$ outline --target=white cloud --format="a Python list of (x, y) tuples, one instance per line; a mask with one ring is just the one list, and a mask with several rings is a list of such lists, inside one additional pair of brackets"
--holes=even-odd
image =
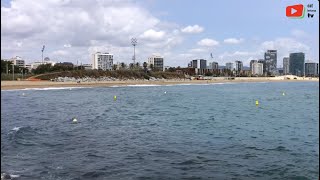
[(272, 41), (266, 41), (261, 44), (261, 48), (266, 51), (266, 50), (275, 49), (279, 51), (277, 52), (281, 52), (287, 54), (288, 54), (292, 52), (308, 52), (310, 49), (310, 47), (306, 45), (291, 38), (277, 38), (276, 40)]
[(291, 31), (291, 35), (295, 37), (296, 38), (304, 38), (308, 37), (308, 34), (305, 32), (301, 30), (295, 29)]
[[(47, 1), (35, 0), (28, 2), (21, 0), (10, 1), (10, 6), (6, 7), (1, 7), (1, 20), (3, 20), (1, 26), (1, 53), (3, 57), (12, 57), (18, 55), (24, 57), (28, 63), (42, 58), (40, 51), (44, 43), (47, 47), (44, 53), (52, 59), (56, 59), (76, 62), (77, 58), (90, 63), (90, 57), (96, 47), (100, 47), (100, 51), (107, 51), (114, 54), (115, 62), (119, 61), (123, 61), (127, 63), (131, 61), (132, 54), (131, 37), (137, 37), (138, 41), (138, 45), (136, 48), (136, 55), (139, 60), (144, 61), (153, 52), (159, 52), (164, 54), (173, 51), (176, 46), (182, 43), (184, 39), (177, 23), (171, 22), (161, 21), (144, 8), (131, 0), (97, 0), (93, 1), (79, 0), (75, 1), (49, 0)], [(71, 57), (66, 57), (67, 53), (74, 55)], [(60, 50), (62, 44), (64, 49)], [(23, 42), (23, 46), (19, 42)]]
[(62, 50), (57, 50), (52, 52), (53, 55), (64, 56), (68, 55), (68, 51)]
[(225, 52), (219, 55), (219, 59), (222, 64), (226, 62), (231, 61), (239, 60), (243, 62), (245, 66), (249, 66), (249, 64), (250, 60), (254, 59), (258, 60), (259, 59), (264, 59), (264, 53), (268, 50), (277, 50), (277, 63), (279, 68), (282, 64), (283, 57), (288, 57), (290, 53), (295, 52), (302, 52), (306, 53), (306, 56), (310, 51), (310, 47), (294, 39), (290, 38), (277, 38), (277, 39), (269, 41), (265, 41), (260, 43), (255, 50), (251, 51), (243, 51)]
[(16, 43), (17, 47), (21, 47), (23, 44), (23, 43), (19, 41), (17, 42)]
[[(41, 52), (42, 44), (46, 46), (44, 53), (44, 57), (48, 56), (53, 60), (57, 59), (61, 61), (70, 61), (75, 63), (78, 59), (85, 63), (91, 63), (91, 53), (98, 51), (114, 53), (114, 62), (131, 62), (133, 51), (131, 44), (131, 38), (135, 36), (138, 40), (138, 44), (136, 48), (136, 54), (137, 60), (141, 62), (146, 61), (148, 56), (155, 52), (165, 55), (165, 64), (185, 66), (191, 58), (198, 58), (202, 55), (206, 58), (210, 57), (208, 52), (212, 51), (213, 47), (217, 47), (215, 53), (215, 57), (222, 55), (224, 60), (231, 60), (235, 59), (242, 60), (252, 57), (262, 58), (263, 54), (266, 49), (277, 49), (279, 54), (278, 62), (280, 62), (280, 57), (284, 55), (288, 56), (288, 52), (297, 50), (312, 54), (311, 60), (318, 60), (318, 52), (319, 44), (317, 36), (310, 35), (314, 40), (305, 41), (305, 32), (298, 30), (293, 30), (290, 37), (295, 37), (295, 39), (276, 39), (271, 41), (261, 42), (262, 36), (253, 43), (251, 50), (246, 43), (249, 43), (250, 37), (245, 37), (246, 41), (238, 38), (236, 39), (232, 38), (226, 39), (225, 43), (235, 43), (242, 40), (243, 46), (239, 47), (238, 51), (234, 51), (227, 54), (222, 54), (219, 52), (228, 51), (230, 46), (218, 46), (219, 42), (215, 40), (206, 38), (199, 41), (198, 46), (190, 50), (188, 46), (191, 42), (186, 42), (188, 34), (196, 33), (200, 33), (204, 31), (204, 27), (192, 24), (184, 27), (179, 24), (162, 20), (149, 11), (142, 5), (132, 0), (95, 0), (91, 1), (83, 0), (47, 0), (49, 1), (37, 0), (28, 1), (22, 0), (14, 0), (9, 2), (11, 6), (1, 7), (1, 20), (3, 20), (1, 26), (1, 54), (3, 58), (8, 58), (16, 56), (20, 56), (24, 58), (27, 63), (41, 59)], [(188, 56), (180, 56), (181, 53), (192, 55)]]
[(68, 48), (72, 47), (71, 44), (64, 44), (64, 47)]
[(160, 40), (164, 38), (165, 34), (165, 32), (163, 31), (156, 31), (152, 29), (150, 29), (146, 31), (140, 36), (143, 39), (154, 40), (152, 41), (156, 40)]
[(207, 39), (204, 39), (200, 40), (197, 44), (201, 46), (205, 46), (210, 47), (219, 45), (219, 42), (215, 40), (206, 38)]
[(195, 49), (190, 49), (190, 52), (195, 53), (207, 52), (209, 50), (205, 49), (199, 48), (193, 48)]
[(242, 38), (238, 39), (234, 38), (227, 38), (229, 39), (225, 39), (224, 42), (224, 43), (229, 44), (238, 44), (244, 41), (244, 39)]
[[(310, 53), (310, 47), (305, 44), (298, 41), (294, 39), (290, 38), (278, 38), (272, 41), (266, 41), (261, 44), (261, 50), (265, 51), (273, 49), (277, 50), (277, 63), (279, 67), (282, 63), (283, 57), (288, 57), (290, 53), (297, 52), (304, 52), (306, 55)], [(308, 56), (305, 57), (308, 58)]]
[(198, 25), (194, 25), (192, 26), (188, 26), (184, 28), (181, 29), (181, 32), (186, 33), (194, 34), (196, 33), (200, 33), (204, 31), (204, 28)]

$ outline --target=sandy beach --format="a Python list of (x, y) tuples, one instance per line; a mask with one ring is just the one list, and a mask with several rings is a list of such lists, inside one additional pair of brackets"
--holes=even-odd
[(205, 84), (210, 83), (243, 82), (290, 82), (313, 81), (319, 81), (319, 78), (302, 78), (292, 79), (294, 78), (289, 79), (282, 77), (265, 77), (267, 78), (259, 77), (238, 77), (232, 80), (229, 80), (223, 77), (218, 77), (205, 80), (191, 80), (187, 79), (177, 80), (154, 80), (150, 81), (146, 80), (130, 80), (122, 81), (118, 80), (114, 81), (101, 81), (83, 82), (79, 83), (75, 82), (63, 82), (41, 81), (26, 81), (28, 80), (20, 81), (1, 81), (1, 90), (23, 89), (28, 88), (38, 88), (59, 87), (92, 87), (115, 86), (138, 85), (144, 85), (142, 84), (151, 85), (163, 85), (186, 84)]

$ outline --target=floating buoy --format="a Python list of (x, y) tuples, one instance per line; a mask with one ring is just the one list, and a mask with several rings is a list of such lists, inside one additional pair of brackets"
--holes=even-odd
[(166, 94), (166, 91), (163, 93)]
[(257, 99), (255, 103), (257, 107), (259, 104), (258, 100)]
[(283, 91), (282, 95), (285, 96), (285, 93)]
[(77, 123), (78, 122), (76, 118), (73, 118), (72, 121), (73, 123)]
[(25, 93), (22, 93), (22, 96), (25, 96)]
[(114, 101), (118, 100), (117, 99), (117, 96), (114, 96)]

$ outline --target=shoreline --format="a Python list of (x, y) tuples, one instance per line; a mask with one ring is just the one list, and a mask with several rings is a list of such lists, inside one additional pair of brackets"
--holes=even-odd
[(105, 87), (116, 86), (139, 85), (167, 85), (190, 84), (203, 84), (226, 83), (248, 83), (253, 82), (251, 83), (260, 82), (319, 82), (319, 79), (314, 78), (310, 79), (286, 79), (274, 77), (275, 78), (235, 78), (234, 80), (230, 80), (219, 78), (213, 78), (209, 80), (189, 80), (185, 79), (179, 80), (155, 80), (151, 81), (143, 80), (131, 80), (119, 81), (121, 80), (113, 81), (105, 81), (83, 82), (79, 83), (75, 82), (63, 82), (41, 81), (26, 81), (28, 80), (20, 81), (1, 81), (1, 90), (10, 90), (32, 88), (39, 88), (62, 87)]

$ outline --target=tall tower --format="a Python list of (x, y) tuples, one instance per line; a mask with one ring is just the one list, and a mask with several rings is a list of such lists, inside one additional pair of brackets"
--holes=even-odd
[(289, 58), (289, 73), (293, 75), (301, 76), (305, 76), (304, 75), (305, 54), (301, 52), (297, 52), (299, 53), (290, 53)]
[(43, 54), (45, 47), (45, 45), (43, 45), (43, 47), (41, 51), (42, 53), (42, 65), (44, 62), (43, 58)]
[(134, 66), (135, 64), (135, 58), (136, 60), (135, 53), (135, 47), (137, 44), (137, 39), (136, 38), (132, 38), (131, 41), (132, 46), (133, 44), (134, 50), (134, 54), (132, 59), (133, 61)]
[(264, 64), (265, 68), (267, 74), (272, 75), (276, 74), (277, 68), (277, 50), (267, 50), (267, 53), (266, 51), (264, 56), (265, 66)]

